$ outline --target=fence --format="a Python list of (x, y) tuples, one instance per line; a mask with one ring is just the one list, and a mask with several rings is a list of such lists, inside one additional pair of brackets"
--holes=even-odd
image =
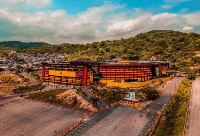
[(152, 136), (155, 128), (157, 125), (162, 116), (162, 112), (158, 111), (157, 110), (157, 115), (155, 120), (153, 124), (152, 124), (150, 128), (147, 132), (147, 134), (148, 136)]
[[(81, 118), (79, 118), (77, 122), (76, 122), (72, 125), (68, 127), (64, 130), (58, 133), (56, 136), (64, 136), (71, 132), (72, 131), (76, 128), (83, 123), (83, 119)], [(88, 116), (88, 118), (90, 118), (96, 113), (91, 112)]]
[(68, 127), (64, 130), (63, 131), (58, 133), (57, 136), (64, 136), (68, 134), (70, 132), (76, 128), (81, 124), (83, 123), (83, 119), (81, 118), (79, 119), (77, 119), (79, 120), (72, 125)]
[(184, 129), (183, 136), (187, 136), (188, 134), (189, 123), (190, 109), (191, 102), (192, 92), (193, 91), (192, 88), (190, 90), (189, 97), (187, 105), (187, 108), (185, 122)]
[[(152, 124), (150, 128), (147, 132), (147, 136), (152, 136), (155, 128), (157, 125), (159, 121), (162, 117), (163, 113), (162, 115), (162, 110), (165, 108), (161, 109), (161, 111), (157, 111), (157, 113), (160, 112), (160, 114), (157, 114), (157, 117), (153, 124)], [(178, 87), (175, 83), (175, 89), (176, 89), (173, 95), (170, 99), (170, 102), (169, 100), (168, 104), (171, 103), (177, 93), (178, 88), (179, 90), (180, 83), (184, 80), (182, 79), (180, 80), (179, 81)]]

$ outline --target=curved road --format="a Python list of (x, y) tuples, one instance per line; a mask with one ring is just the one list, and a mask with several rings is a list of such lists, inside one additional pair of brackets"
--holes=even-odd
[(190, 111), (189, 123), (188, 136), (200, 136), (200, 79), (197, 79), (193, 81), (192, 86), (192, 93), (190, 107), (190, 109), (191, 113)]

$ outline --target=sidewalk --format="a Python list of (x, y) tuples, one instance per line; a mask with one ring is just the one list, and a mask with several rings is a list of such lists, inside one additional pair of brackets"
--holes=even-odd
[(193, 81), (192, 86), (191, 103), (189, 107), (190, 108), (189, 123), (188, 132), (188, 136), (199, 136), (200, 134), (200, 128), (199, 130), (200, 126), (200, 79), (197, 79)]

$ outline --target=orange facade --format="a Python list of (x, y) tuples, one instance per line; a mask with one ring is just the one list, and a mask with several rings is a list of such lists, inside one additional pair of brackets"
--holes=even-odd
[(161, 63), (157, 62), (151, 63), (150, 62), (146, 63), (140, 63), (136, 62), (138, 63), (108, 63), (100, 64), (99, 73), (103, 74), (102, 75), (102, 79), (109, 80), (113, 80), (115, 81), (120, 80), (129, 82), (136, 81), (147, 81), (153, 78), (159, 77), (163, 77), (167, 76), (168, 64), (169, 63)]
[(46, 82), (51, 82), (60, 84), (64, 84), (69, 85), (74, 84), (87, 86), (87, 83), (92, 83), (93, 81), (93, 71), (92, 73), (91, 69), (87, 69), (87, 66), (72, 65), (68, 64), (43, 64), (42, 75), (42, 80)]
[(43, 81), (48, 82), (52, 82), (62, 84), (75, 84), (82, 85), (86, 86), (94, 81), (105, 80), (113, 81), (134, 82), (138, 82), (136, 81), (142, 82), (150, 80), (154, 78), (161, 77), (165, 77), (167, 76), (167, 72), (169, 65), (167, 62), (155, 61), (138, 61), (134, 62), (128, 62), (130, 63), (124, 62), (117, 63), (97, 62), (72, 62), (64, 64), (43, 64), (42, 73), (42, 77)]
[(132, 81), (140, 79), (141, 81), (150, 80), (148, 79), (152, 78), (152, 74), (151, 69), (150, 67), (131, 67), (127, 66), (126, 68), (126, 66), (122, 67), (118, 66), (114, 67), (102, 66), (101, 68), (100, 66), (100, 71), (98, 71), (102, 74), (102, 78), (106, 78), (108, 80), (131, 80), (129, 81), (134, 80)]

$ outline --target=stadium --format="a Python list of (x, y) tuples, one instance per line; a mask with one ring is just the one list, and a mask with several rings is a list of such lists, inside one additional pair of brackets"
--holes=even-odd
[(166, 77), (168, 76), (167, 72), (169, 67), (169, 63), (164, 61), (146, 61), (124, 60), (120, 60), (122, 61), (112, 62), (108, 62), (86, 61), (75, 61), (56, 64), (44, 63), (42, 65), (42, 80), (45, 82), (51, 82), (60, 84), (71, 85), (79, 85), (86, 86), (93, 83), (94, 82), (99, 82), (104, 84), (115, 83), (115, 82), (122, 83), (133, 83), (144, 82), (157, 78)]

